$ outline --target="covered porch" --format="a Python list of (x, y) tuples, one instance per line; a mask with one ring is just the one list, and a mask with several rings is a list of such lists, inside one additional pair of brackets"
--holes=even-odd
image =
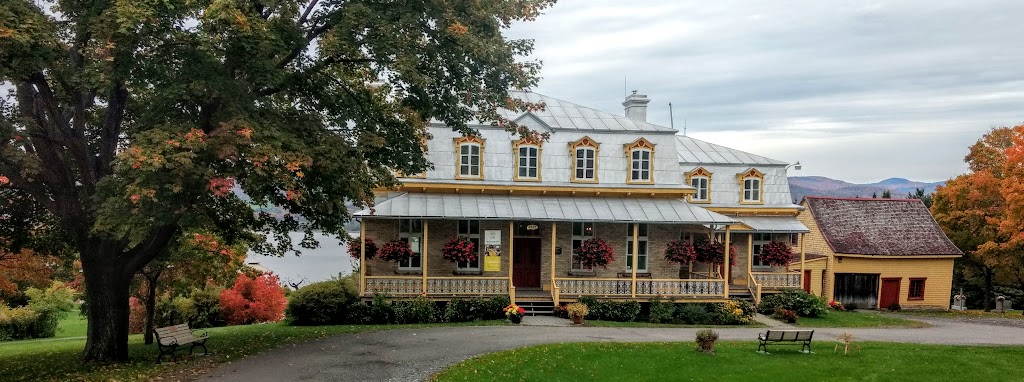
[[(414, 244), (419, 259), (404, 265), (360, 258), (360, 294), (368, 298), (380, 293), (397, 298), (422, 296), (442, 299), (507, 295), (514, 301), (544, 299), (556, 304), (585, 295), (618, 300), (642, 300), (658, 297), (680, 301), (706, 302), (721, 301), (730, 297), (730, 288), (749, 288), (752, 295), (759, 297), (763, 290), (801, 285), (800, 272), (753, 271), (748, 260), (745, 265), (744, 283), (737, 283), (719, 270), (708, 271), (707, 265), (679, 265), (663, 259), (667, 242), (703, 236), (716, 238), (727, 245), (732, 243), (735, 228), (748, 228), (738, 219), (709, 211), (676, 198), (638, 197), (590, 197), (515, 195), (401, 193), (378, 203), (373, 210), (361, 211), (355, 215), (362, 220), (362, 240), (371, 239), (379, 245), (391, 240), (402, 239)], [(612, 246), (617, 257), (605, 268), (587, 269), (574, 261), (573, 248), (588, 237), (600, 237)], [(476, 264), (455, 264), (444, 261), (440, 251), (445, 242), (455, 237), (467, 237), (477, 243), (482, 255)], [(728, 255), (722, 269), (737, 269), (736, 264), (728, 264)], [(740, 251), (738, 259), (749, 259), (750, 254)]]

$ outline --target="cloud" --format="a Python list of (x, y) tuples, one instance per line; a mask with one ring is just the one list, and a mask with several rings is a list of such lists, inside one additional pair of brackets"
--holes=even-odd
[(873, 181), (896, 176), (930, 181), (946, 179), (966, 170), (962, 162), (967, 146), (992, 127), (1024, 123), (1024, 50), (1019, 48), (1024, 25), (1014, 18), (1024, 12), (1024, 2), (985, 0), (970, 2), (943, 0), (924, 3), (908, 1), (866, 2), (804, 1), (745, 2), (562, 0), (535, 22), (514, 26), (510, 37), (536, 39), (534, 57), (544, 61), (543, 79), (537, 91), (608, 111), (620, 112), (624, 90), (637, 89), (651, 97), (649, 121), (669, 126), (668, 102), (673, 102), (678, 129), (685, 121), (691, 136), (783, 160), (804, 162), (804, 172), (856, 181)]

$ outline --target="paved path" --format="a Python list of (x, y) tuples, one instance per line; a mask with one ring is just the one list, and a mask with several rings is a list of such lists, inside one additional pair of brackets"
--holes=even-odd
[[(539, 344), (562, 342), (691, 342), (697, 329), (685, 328), (630, 328), (497, 326), (493, 327), (447, 327), (393, 330), (339, 336), (286, 346), (235, 362), (219, 365), (199, 381), (421, 381), (434, 373), (476, 355)], [(922, 318), (936, 326), (917, 329), (818, 329), (814, 338), (829, 341), (842, 332), (850, 332), (858, 341), (882, 341), (939, 344), (985, 344), (1024, 345), (1024, 330), (1012, 327), (983, 325), (946, 320)], [(723, 340), (755, 340), (760, 328), (718, 328)]]

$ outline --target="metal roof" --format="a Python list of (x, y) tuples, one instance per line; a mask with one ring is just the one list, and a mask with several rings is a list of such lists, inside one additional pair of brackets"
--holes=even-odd
[(749, 153), (696, 139), (688, 136), (676, 136), (678, 144), (676, 148), (681, 163), (720, 164), (772, 165), (788, 165), (785, 162)]
[(406, 193), (377, 203), (373, 208), (356, 212), (354, 216), (361, 217), (469, 219), (505, 219), (547, 221), (581, 221), (702, 224), (734, 224), (738, 220), (688, 203), (681, 199), (588, 197), (511, 195)]
[[(755, 232), (774, 233), (805, 233), (810, 232), (808, 228), (798, 221), (796, 217), (788, 216), (730, 216), (748, 226)], [(740, 232), (745, 230), (736, 230)]]
[(675, 132), (679, 130), (629, 118), (625, 116), (606, 112), (531, 91), (509, 91), (510, 96), (533, 103), (543, 102), (546, 107), (542, 110), (525, 113), (514, 112), (507, 110), (502, 110), (503, 116), (511, 120), (516, 120), (526, 115), (531, 114), (552, 129), (564, 129), (588, 131), (595, 130), (664, 132)]

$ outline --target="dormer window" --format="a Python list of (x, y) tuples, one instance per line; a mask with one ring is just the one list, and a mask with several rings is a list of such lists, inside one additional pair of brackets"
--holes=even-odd
[(484, 141), (478, 137), (462, 137), (455, 140), (457, 157), (456, 170), (456, 179), (483, 179), (483, 157)]
[(598, 183), (597, 166), (597, 161), (599, 150), (599, 144), (588, 137), (585, 137), (577, 141), (570, 143), (570, 152), (572, 156), (573, 172), (571, 182)]
[(625, 146), (626, 153), (629, 163), (629, 173), (627, 179), (627, 183), (647, 184), (653, 183), (653, 167), (654, 145), (645, 139), (641, 138)]
[(541, 159), (540, 161), (541, 148), (540, 143), (527, 138), (513, 142), (513, 151), (516, 156), (516, 166), (514, 176), (514, 181), (541, 181), (540, 173)]
[(763, 186), (764, 174), (755, 169), (751, 168), (751, 169), (737, 176), (740, 182), (741, 190), (741, 204), (763, 204)]
[(686, 173), (687, 182), (695, 189), (695, 193), (689, 197), (690, 202), (703, 203), (708, 203), (711, 201), (710, 196), (710, 182), (712, 174), (704, 168), (701, 167)]

